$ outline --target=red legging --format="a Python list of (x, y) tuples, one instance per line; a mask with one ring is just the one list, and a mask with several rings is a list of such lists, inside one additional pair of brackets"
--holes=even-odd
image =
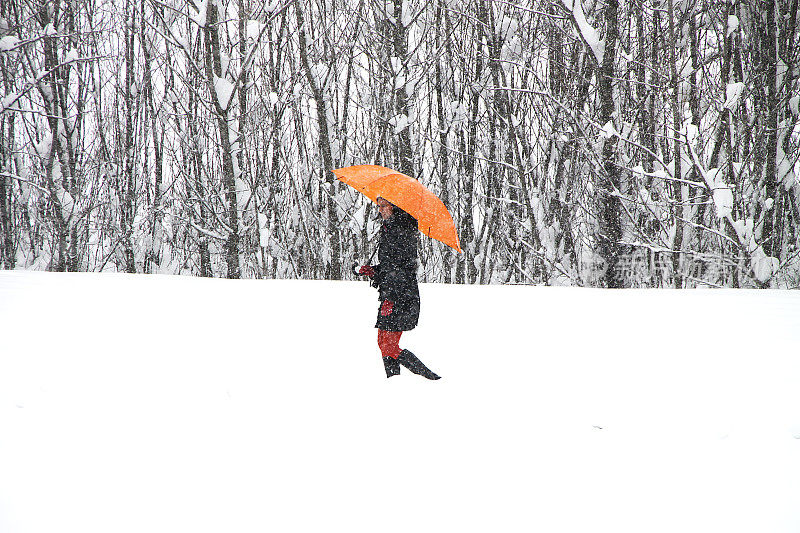
[(378, 332), (378, 344), (383, 357), (390, 357), (396, 359), (402, 350), (399, 347), (399, 341), (403, 331), (387, 331), (379, 329)]

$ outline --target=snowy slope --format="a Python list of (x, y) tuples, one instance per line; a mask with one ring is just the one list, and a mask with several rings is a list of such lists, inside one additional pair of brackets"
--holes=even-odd
[(375, 343), (376, 294), (365, 282), (231, 281), (180, 277), (0, 272), (0, 531), (4, 533), (99, 532), (487, 532), (798, 532), (800, 525), (800, 293), (761, 291), (612, 291), (536, 287), (423, 285), (421, 325), (400, 340), (444, 378), (434, 383), (409, 374), (386, 380)]

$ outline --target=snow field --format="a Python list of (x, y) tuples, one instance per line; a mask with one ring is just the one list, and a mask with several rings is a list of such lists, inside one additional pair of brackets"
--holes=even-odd
[(386, 380), (375, 341), (376, 292), (364, 282), (213, 280), (182, 277), (0, 272), (0, 532), (361, 531), (734, 532), (754, 531), (795, 533), (800, 527), (800, 363), (800, 293), (771, 291), (610, 291), (543, 287), (422, 285), (421, 325), (400, 340), (444, 379), (434, 383), (409, 374)]

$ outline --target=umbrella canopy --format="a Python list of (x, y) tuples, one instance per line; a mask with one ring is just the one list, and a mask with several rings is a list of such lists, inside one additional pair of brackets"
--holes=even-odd
[(459, 252), (461, 251), (458, 237), (452, 217), (441, 200), (414, 178), (385, 167), (374, 165), (359, 165), (332, 170), (339, 180), (362, 193), (374, 202), (380, 197), (401, 208), (417, 220), (420, 232), (449, 246)]

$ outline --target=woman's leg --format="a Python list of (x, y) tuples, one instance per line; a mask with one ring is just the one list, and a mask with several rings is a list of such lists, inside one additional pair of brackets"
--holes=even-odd
[(378, 329), (378, 345), (384, 358), (389, 357), (396, 360), (401, 351), (399, 347), (399, 342), (402, 332), (400, 331), (389, 331)]
[(402, 332), (397, 332), (387, 331), (378, 329), (378, 344), (381, 351), (387, 378), (400, 374), (400, 365), (398, 361), (398, 357), (401, 352), (398, 344)]

